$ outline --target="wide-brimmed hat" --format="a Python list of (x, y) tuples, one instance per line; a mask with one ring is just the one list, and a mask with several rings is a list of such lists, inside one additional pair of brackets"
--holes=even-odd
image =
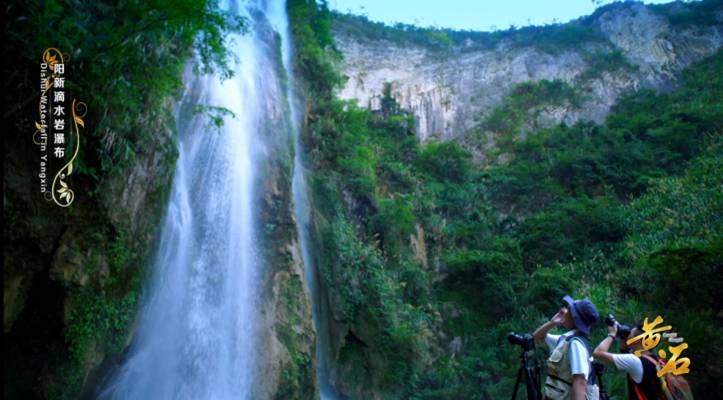
[(597, 309), (591, 301), (587, 299), (574, 301), (569, 295), (563, 296), (563, 301), (567, 304), (572, 314), (573, 320), (578, 330), (589, 335), (591, 326), (598, 322), (599, 316)]

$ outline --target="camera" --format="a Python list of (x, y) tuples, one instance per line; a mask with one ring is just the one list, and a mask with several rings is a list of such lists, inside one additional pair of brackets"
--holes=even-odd
[(527, 333), (525, 334), (519, 334), (514, 332), (510, 332), (507, 337), (510, 343), (516, 345), (520, 345), (524, 351), (528, 351), (534, 349), (534, 340), (533, 336)]
[(626, 340), (630, 334), (632, 328), (629, 326), (624, 324), (620, 324), (611, 313), (605, 319), (605, 323), (609, 326), (613, 326), (617, 321), (618, 325), (618, 328), (616, 337), (620, 338), (622, 340)]
[(541, 370), (539, 365), (532, 352), (534, 349), (534, 339), (532, 335), (528, 333), (522, 334), (510, 332), (507, 337), (509, 342), (514, 345), (519, 345), (522, 349), (520, 356), (521, 365), (518, 370), (515, 384), (513, 392), (512, 399), (517, 399), (517, 395), (521, 381), (524, 382), (527, 394), (527, 400), (538, 400), (542, 399), (540, 390), (541, 384)]

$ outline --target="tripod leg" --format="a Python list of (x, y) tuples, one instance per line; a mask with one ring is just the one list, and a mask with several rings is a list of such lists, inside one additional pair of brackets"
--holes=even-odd
[(541, 400), (540, 386), (535, 383), (536, 381), (534, 377), (534, 371), (532, 367), (526, 366), (525, 369), (525, 378), (527, 393), (528, 400)]
[(518, 370), (516, 381), (514, 388), (513, 394), (512, 396), (512, 400), (516, 400), (520, 382), (523, 370), (523, 367), (520, 367)]
[(522, 368), (524, 368), (525, 376), (525, 382), (527, 393), (527, 400), (541, 400), (541, 396), (539, 376), (538, 368), (534, 362), (535, 366), (531, 365), (529, 356), (527, 352), (524, 350), (521, 356), (522, 364)]

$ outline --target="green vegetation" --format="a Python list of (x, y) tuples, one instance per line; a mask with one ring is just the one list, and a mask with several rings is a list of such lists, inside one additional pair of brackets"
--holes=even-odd
[(551, 54), (557, 54), (563, 51), (578, 48), (582, 42), (603, 42), (604, 38), (596, 31), (588, 19), (582, 19), (563, 24), (555, 23), (543, 26), (533, 26), (518, 28), (512, 26), (505, 30), (496, 30), (492, 32), (464, 31), (431, 27), (425, 28), (407, 24), (399, 23), (390, 26), (380, 22), (371, 21), (364, 16), (348, 14), (332, 13), (332, 19), (334, 30), (347, 34), (357, 39), (378, 40), (385, 40), (398, 44), (412, 43), (433, 50), (444, 51), (454, 49), (460, 51), (488, 50), (493, 48), (504, 41), (516, 47), (532, 46), (544, 52)]
[[(505, 342), (508, 331), (530, 331), (555, 312), (562, 294), (592, 298), (603, 314), (611, 312), (626, 323), (661, 314), (690, 344), (685, 354), (693, 360), (690, 378), (696, 395), (723, 392), (717, 344), (723, 340), (721, 313), (723, 170), (723, 102), (723, 52), (686, 71), (676, 91), (660, 94), (645, 90), (621, 98), (604, 126), (587, 123), (538, 129), (523, 139), (516, 135), (544, 105), (580, 106), (579, 89), (559, 80), (519, 84), (483, 124), (511, 139), (500, 144), (509, 161), (485, 166), (475, 165), (470, 154), (456, 143), (417, 143), (414, 116), (399, 107), (387, 85), (379, 113), (334, 98), (333, 91), (343, 80), (334, 67), (340, 57), (330, 32), (331, 26), (353, 35), (402, 43), (411, 42), (441, 50), (493, 48), (503, 40), (555, 54), (583, 42), (603, 41), (586, 18), (570, 24), (481, 33), (374, 24), (361, 17), (334, 14), (313, 0), (288, 1), (295, 44), (295, 69), (303, 77), (308, 100), (303, 141), (312, 175), (309, 180), (313, 192), (315, 257), (335, 320), (335, 337), (345, 338), (333, 352), (333, 376), (353, 398), (370, 398), (373, 391), (385, 398), (507, 398), (514, 382), (519, 351)], [(12, 219), (8, 232), (20, 232), (9, 244), (19, 246), (45, 269), (36, 273), (25, 309), (7, 336), (5, 369), (19, 372), (6, 380), (5, 397), (69, 399), (88, 386), (124, 347), (140, 294), (145, 238), (156, 227), (168, 188), (149, 189), (150, 209), (141, 211), (134, 231), (114, 210), (113, 195), (138, 157), (160, 151), (166, 176), (172, 167), (173, 145), (160, 132), (173, 129), (168, 100), (178, 92), (183, 65), (196, 49), (201, 59), (200, 70), (219, 69), (227, 74), (224, 34), (244, 27), (244, 22), (218, 10), (216, 1), (186, 0), (174, 3), (136, 0), (124, 2), (14, 2), (6, 6), (6, 55), (20, 66), (6, 78), (6, 104), (32, 96), (18, 107), (15, 131), (24, 133), (31, 124), (37, 90), (33, 73), (43, 49), (53, 45), (68, 55), (69, 90), (90, 106), (75, 182), (79, 190), (95, 197), (51, 218), (29, 201), (26, 209), (14, 207), (25, 200), (11, 181), (7, 191)], [(293, 346), (296, 332), (286, 326), (278, 328), (291, 359), (283, 368), (279, 397), (294, 397), (312, 390), (302, 382), (314, 366), (308, 351)], [(700, 1), (685, 9), (656, 6), (676, 27), (711, 23), (718, 1)], [(591, 53), (583, 80), (631, 68), (620, 52)], [(293, 230), (285, 203), (276, 198), (264, 212), (278, 219), (264, 218), (267, 238), (278, 238)], [(296, 276), (285, 288), (283, 302), (290, 324), (299, 321), (301, 304), (293, 301), (302, 284)], [(6, 135), (15, 167), (29, 160), (26, 137)], [(619, 398), (625, 382), (620, 374), (611, 371), (605, 377), (609, 390)], [(24, 215), (49, 221), (42, 234), (26, 231)], [(56, 253), (83, 260), (83, 264), (52, 265)], [(47, 251), (26, 244), (39, 237), (54, 239)], [(75, 249), (59, 249), (60, 237), (75, 237)], [(213, 124), (227, 111), (211, 106)], [(605, 336), (601, 325), (593, 332), (593, 342)]]
[(561, 80), (548, 81), (544, 79), (537, 82), (525, 82), (515, 85), (504, 99), (502, 105), (495, 109), (481, 124), (481, 128), (503, 134), (511, 134), (518, 133), (524, 123), (536, 120), (540, 112), (544, 106), (564, 106), (579, 108), (582, 102), (582, 96), (576, 88)]
[[(139, 297), (145, 259), (153, 232), (157, 229), (168, 193), (176, 152), (171, 134), (175, 129), (170, 107), (174, 96), (180, 95), (182, 73), (189, 58), (198, 54), (197, 72), (220, 71), (227, 77), (233, 72), (227, 67), (226, 33), (245, 30), (245, 21), (220, 10), (215, 0), (149, 1), (132, 0), (118, 3), (107, 1), (83, 2), (40, 1), (10, 2), (6, 7), (6, 27), (4, 34), (8, 59), (14, 60), (12, 72), (6, 77), (4, 94), (7, 104), (17, 104), (17, 109), (10, 109), (16, 132), (26, 132), (36, 114), (38, 64), (45, 48), (54, 46), (66, 56), (66, 87), (73, 97), (88, 104), (79, 157), (71, 181), (78, 198), (69, 210), (54, 209), (24, 197), (27, 183), (24, 179), (22, 191), (10, 184), (7, 195), (15, 207), (28, 207), (23, 216), (7, 229), (17, 238), (11, 245), (42, 259), (25, 309), (10, 333), (13, 342), (5, 347), (10, 356), (5, 368), (18, 371), (18, 375), (5, 379), (7, 396), (15, 398), (77, 398), (80, 390), (98, 378), (100, 362), (110, 362), (125, 346)], [(117, 205), (132, 169), (152, 156), (156, 167), (150, 169), (159, 187), (147, 187), (147, 200), (131, 225), (128, 215), (120, 215)], [(5, 144), (15, 149), (13, 165), (33, 165), (37, 150), (29, 148), (27, 135), (6, 135)], [(57, 254), (83, 262), (69, 275), (58, 276), (54, 270), (68, 267), (51, 265)], [(47, 242), (57, 247), (61, 237), (74, 248), (53, 249), (49, 255), (38, 251), (33, 243)]]
[(618, 48), (608, 52), (598, 51), (583, 54), (585, 60), (588, 65), (587, 69), (575, 79), (582, 82), (601, 77), (604, 72), (615, 74), (637, 71), (638, 67), (630, 63), (622, 52)]
[(695, 27), (712, 26), (719, 23), (718, 14), (721, 8), (721, 4), (719, 0), (698, 0), (700, 1), (688, 2), (677, 1), (666, 4), (651, 5), (651, 9), (667, 17), (668, 21), (675, 26), (682, 28), (694, 26)]
[(284, 309), (281, 314), (283, 321), (277, 321), (276, 328), (279, 333), (278, 337), (288, 352), (290, 359), (282, 364), (281, 378), (275, 395), (275, 399), (306, 398), (314, 394), (315, 382), (308, 379), (315, 376), (314, 365), (309, 351), (300, 351), (298, 342), (313, 343), (313, 339), (309, 337), (300, 340), (299, 333), (294, 330), (302, 323), (302, 311), (306, 304), (298, 301), (299, 294), (303, 292), (304, 283), (298, 275), (287, 275), (285, 284), (282, 289), (281, 298), (284, 302)]
[(14, 4), (6, 33), (9, 41), (20, 51), (23, 62), (37, 63), (45, 47), (56, 47), (67, 56), (69, 89), (75, 97), (89, 104), (88, 126), (94, 128), (86, 130), (79, 159), (84, 162), (78, 172), (91, 175), (98, 180), (103, 178), (105, 172), (116, 172), (133, 162), (134, 154), (145, 148), (158, 146), (159, 130), (173, 126), (165, 103), (169, 95), (178, 94), (181, 84), (181, 73), (186, 62), (195, 50), (200, 59), (199, 71), (207, 72), (215, 68), (228, 77), (233, 73), (226, 65), (228, 55), (225, 44), (225, 35), (228, 31), (245, 29), (243, 19), (218, 10), (215, 0), (187, 0), (171, 3), (160, 1), (142, 1), (134, 0), (117, 5), (111, 2), (96, 2), (70, 5), (60, 1), (24, 2)]
[[(645, 90), (622, 97), (604, 125), (586, 123), (542, 129), (507, 144), (508, 163), (485, 166), (475, 165), (466, 151), (453, 143), (417, 144), (413, 116), (397, 108), (386, 95), (384, 109), (375, 113), (313, 90), (309, 98), (308, 124), (304, 139), (313, 172), (317, 260), (334, 314), (349, 331), (336, 333), (347, 339), (334, 351), (334, 373), (349, 396), (422, 399), (449, 398), (492, 399), (509, 397), (519, 362), (519, 349), (506, 343), (508, 331), (531, 331), (556, 311), (562, 294), (591, 298), (603, 314), (612, 313), (629, 323), (660, 314), (686, 339), (693, 364), (689, 378), (697, 395), (720, 392), (720, 365), (713, 350), (721, 338), (720, 300), (723, 188), (721, 163), (723, 107), (719, 94), (723, 89), (723, 52), (683, 73), (678, 90), (660, 94)], [(580, 100), (576, 90), (565, 83), (544, 81), (517, 86), (495, 118), (485, 121), (502, 131), (515, 133), (530, 118), (529, 110), (551, 102), (574, 104)], [(624, 398), (624, 376), (609, 369), (604, 381), (615, 398)], [(297, 1), (312, 20), (292, 19), (295, 25), (329, 17), (323, 5)], [(623, 62), (613, 53), (596, 68), (598, 72)], [(313, 54), (332, 53), (332, 43), (315, 42)], [(334, 79), (332, 57), (315, 58)], [(308, 87), (326, 87), (317, 75), (305, 76)], [(593, 330), (593, 343), (605, 337), (602, 324)]]

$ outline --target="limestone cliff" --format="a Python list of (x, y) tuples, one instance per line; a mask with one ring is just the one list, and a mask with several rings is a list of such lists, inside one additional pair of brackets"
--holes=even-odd
[[(616, 3), (599, 9), (595, 14), (564, 25), (521, 29), (486, 35), (457, 33), (458, 39), (446, 46), (433, 46), (410, 39), (406, 32), (389, 28), (386, 36), (359, 34), (358, 23), (339, 19), (334, 29), (337, 46), (345, 58), (340, 68), (348, 79), (339, 96), (345, 99), (356, 99), (360, 105), (378, 109), (385, 83), (390, 83), (393, 96), (400, 102), (402, 107), (413, 111), (417, 118), (419, 139), (460, 139), (478, 126), (496, 107), (500, 106), (515, 84), (528, 81), (562, 80), (583, 92), (583, 102), (574, 106), (549, 105), (536, 114), (538, 125), (542, 126), (564, 122), (569, 124), (579, 120), (603, 121), (610, 108), (622, 93), (643, 88), (668, 89), (675, 85), (677, 72), (715, 52), (723, 41), (723, 8), (719, 4), (704, 23), (687, 21), (681, 17), (693, 6), (679, 3), (653, 7), (637, 3)], [(556, 43), (548, 38), (568, 34), (572, 38)]]
[[(547, 81), (562, 82), (557, 88), (568, 89), (575, 101), (557, 101), (544, 97), (521, 121), (521, 133), (562, 122), (569, 124), (582, 120), (603, 121), (621, 94), (642, 89), (667, 90), (674, 88), (683, 69), (717, 52), (723, 41), (723, 6), (709, 2), (715, 12), (691, 13), (705, 18), (694, 20), (683, 18), (696, 5), (677, 3), (656, 7), (633, 3), (615, 4), (601, 8), (595, 14), (570, 23), (548, 27), (528, 28), (496, 34), (423, 30), (415, 27), (382, 27), (358, 17), (337, 15), (333, 29), (337, 49), (344, 55), (339, 67), (348, 80), (336, 95), (376, 111), (382, 110), (386, 89), (406, 109), (414, 112), (417, 122), (417, 136), (420, 141), (451, 140), (460, 142), (479, 157), (484, 157), (484, 150), (494, 146), (501, 133), (488, 121), (505, 106), (522, 83)], [(344, 274), (344, 263), (360, 269), (355, 260), (338, 257), (328, 262), (325, 295), (330, 307), (332, 364), (330, 374), (338, 391), (349, 398), (395, 398), (394, 385), (384, 381), (404, 368), (400, 365), (385, 370), (384, 344), (374, 343), (377, 338), (390, 339), (367, 316), (354, 319), (343, 314), (344, 298), (358, 299), (362, 279)], [(447, 336), (442, 326), (461, 315), (451, 302), (439, 305), (419, 305), (429, 313), (428, 328), (414, 331), (426, 346), (414, 350), (412, 359), (436, 372), (444, 369), (442, 354), (454, 358), (466, 344), (461, 336)], [(417, 225), (408, 234), (411, 253), (432, 282), (444, 280), (438, 249), (455, 246), (441, 241), (443, 234), (435, 221), (427, 226)], [(343, 216), (360, 232), (366, 232), (367, 216), (383, 208), (371, 196), (357, 198), (345, 191), (334, 200), (344, 205)], [(330, 222), (328, 211), (317, 205), (316, 222), (317, 239), (341, 244), (339, 254), (352, 253), (356, 242), (345, 237), (343, 229), (331, 230), (330, 225), (344, 226), (343, 218)], [(333, 256), (333, 246), (319, 246), (330, 254), (318, 254), (328, 258)], [(512, 255), (519, 250), (505, 245), (501, 252)], [(325, 187), (316, 192), (318, 199), (328, 199)], [(452, 361), (454, 373), (459, 373), (460, 365)], [(381, 247), (376, 237), (371, 247)], [(442, 382), (448, 377), (441, 372)]]

